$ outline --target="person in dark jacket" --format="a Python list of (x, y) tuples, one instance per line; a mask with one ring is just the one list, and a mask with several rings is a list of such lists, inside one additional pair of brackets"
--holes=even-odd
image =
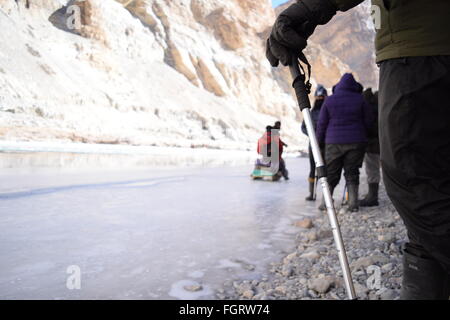
[[(373, 118), (372, 111), (361, 94), (361, 86), (354, 78), (352, 74), (347, 73), (342, 76), (340, 81), (336, 86), (334, 94), (327, 99), (323, 105), (321, 110), (317, 127), (317, 138), (320, 145), (325, 144), (325, 160), (327, 167), (331, 194), (340, 181), (341, 174), (343, 168), (349, 194), (348, 211), (354, 212), (359, 210), (358, 198), (359, 176), (359, 169), (362, 165), (368, 140), (368, 134), (373, 122)], [(324, 201), (320, 208), (325, 209)]]
[(364, 199), (359, 201), (359, 205), (362, 207), (369, 207), (378, 206), (378, 191), (381, 178), (380, 169), (380, 151), (378, 129), (378, 92), (373, 93), (371, 88), (369, 88), (364, 91), (363, 95), (365, 100), (371, 107), (374, 120), (372, 128), (369, 133), (369, 139), (364, 160), (364, 164), (367, 177), (368, 188), (368, 192)]
[[(314, 128), (316, 130), (321, 108), (325, 100), (328, 95), (328, 93), (324, 86), (319, 83), (314, 94), (315, 98), (314, 104), (310, 112)], [(315, 201), (315, 194), (314, 196), (315, 191), (316, 167), (314, 158), (311, 147), (310, 143), (308, 149), (309, 155), (310, 167), (310, 171), (308, 179), (309, 187), (309, 196), (304, 200), (309, 201)], [(308, 136), (306, 125), (304, 121), (302, 123), (301, 129), (304, 134)]]
[[(449, 299), (450, 290), (450, 110), (447, 97), (450, 86), (450, 0), (421, 1), (417, 0), (372, 0), (372, 4), (376, 6), (377, 30), (375, 45), (376, 51), (376, 60), (380, 67), (379, 104), (379, 131), (383, 179), (388, 195), (401, 217), (407, 229), (409, 241), (403, 251), (403, 278), (401, 299)], [(267, 43), (266, 55), (272, 66), (276, 67), (280, 62), (285, 66), (291, 64), (292, 52), (299, 53), (306, 47), (307, 41), (317, 26), (327, 24), (338, 11), (346, 11), (363, 2), (363, 0), (301, 0), (291, 5), (278, 16)]]

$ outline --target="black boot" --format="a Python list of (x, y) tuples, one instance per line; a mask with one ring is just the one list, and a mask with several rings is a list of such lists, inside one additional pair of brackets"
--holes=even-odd
[(448, 300), (450, 293), (450, 276), (438, 262), (434, 260), (417, 256), (405, 250), (403, 257), (403, 278), (400, 300)]
[(310, 178), (308, 179), (309, 183), (309, 193), (310, 193), (308, 197), (306, 197), (305, 201), (315, 201), (316, 199), (314, 194), (315, 192), (315, 180), (314, 178)]
[(347, 211), (350, 212), (357, 212), (359, 211), (358, 194), (358, 190), (359, 186), (355, 184), (348, 184), (348, 195), (349, 199), (348, 202), (348, 207)]
[(378, 200), (378, 194), (379, 184), (377, 183), (371, 183), (368, 185), (369, 189), (368, 193), (365, 198), (359, 201), (359, 205), (362, 207), (370, 207), (377, 206), (379, 205)]

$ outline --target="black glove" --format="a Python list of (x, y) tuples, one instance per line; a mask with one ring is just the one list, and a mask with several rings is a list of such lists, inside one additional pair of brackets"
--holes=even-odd
[(307, 44), (307, 40), (313, 33), (317, 25), (326, 24), (336, 14), (337, 8), (330, 0), (298, 0), (298, 2), (291, 5), (280, 14), (276, 20), (269, 38), (267, 41), (266, 56), (273, 67), (277, 67), (280, 61), (285, 66), (290, 65), (292, 53), (301, 53)]

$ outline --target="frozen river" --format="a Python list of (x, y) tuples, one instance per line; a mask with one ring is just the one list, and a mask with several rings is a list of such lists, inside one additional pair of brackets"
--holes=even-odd
[[(36, 170), (0, 169), (0, 299), (215, 299), (214, 291), (226, 281), (242, 278), (258, 278), (267, 274), (268, 264), (279, 259), (293, 248), (297, 229), (292, 223), (309, 215), (317, 215), (315, 204), (306, 203), (308, 160), (296, 158), (286, 160), (292, 177), (290, 181), (270, 182), (252, 181), (249, 177), (252, 167), (238, 167), (195, 169), (85, 170), (66, 172), (54, 169)], [(71, 265), (81, 274), (73, 281), (75, 274), (66, 273)], [(201, 290), (192, 292), (185, 288), (194, 285), (201, 285)], [(79, 283), (81, 289), (68, 290), (68, 284)]]

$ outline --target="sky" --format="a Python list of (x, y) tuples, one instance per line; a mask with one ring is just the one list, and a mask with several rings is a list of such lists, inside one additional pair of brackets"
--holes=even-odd
[(272, 0), (272, 6), (275, 7), (288, 1), (289, 0)]

